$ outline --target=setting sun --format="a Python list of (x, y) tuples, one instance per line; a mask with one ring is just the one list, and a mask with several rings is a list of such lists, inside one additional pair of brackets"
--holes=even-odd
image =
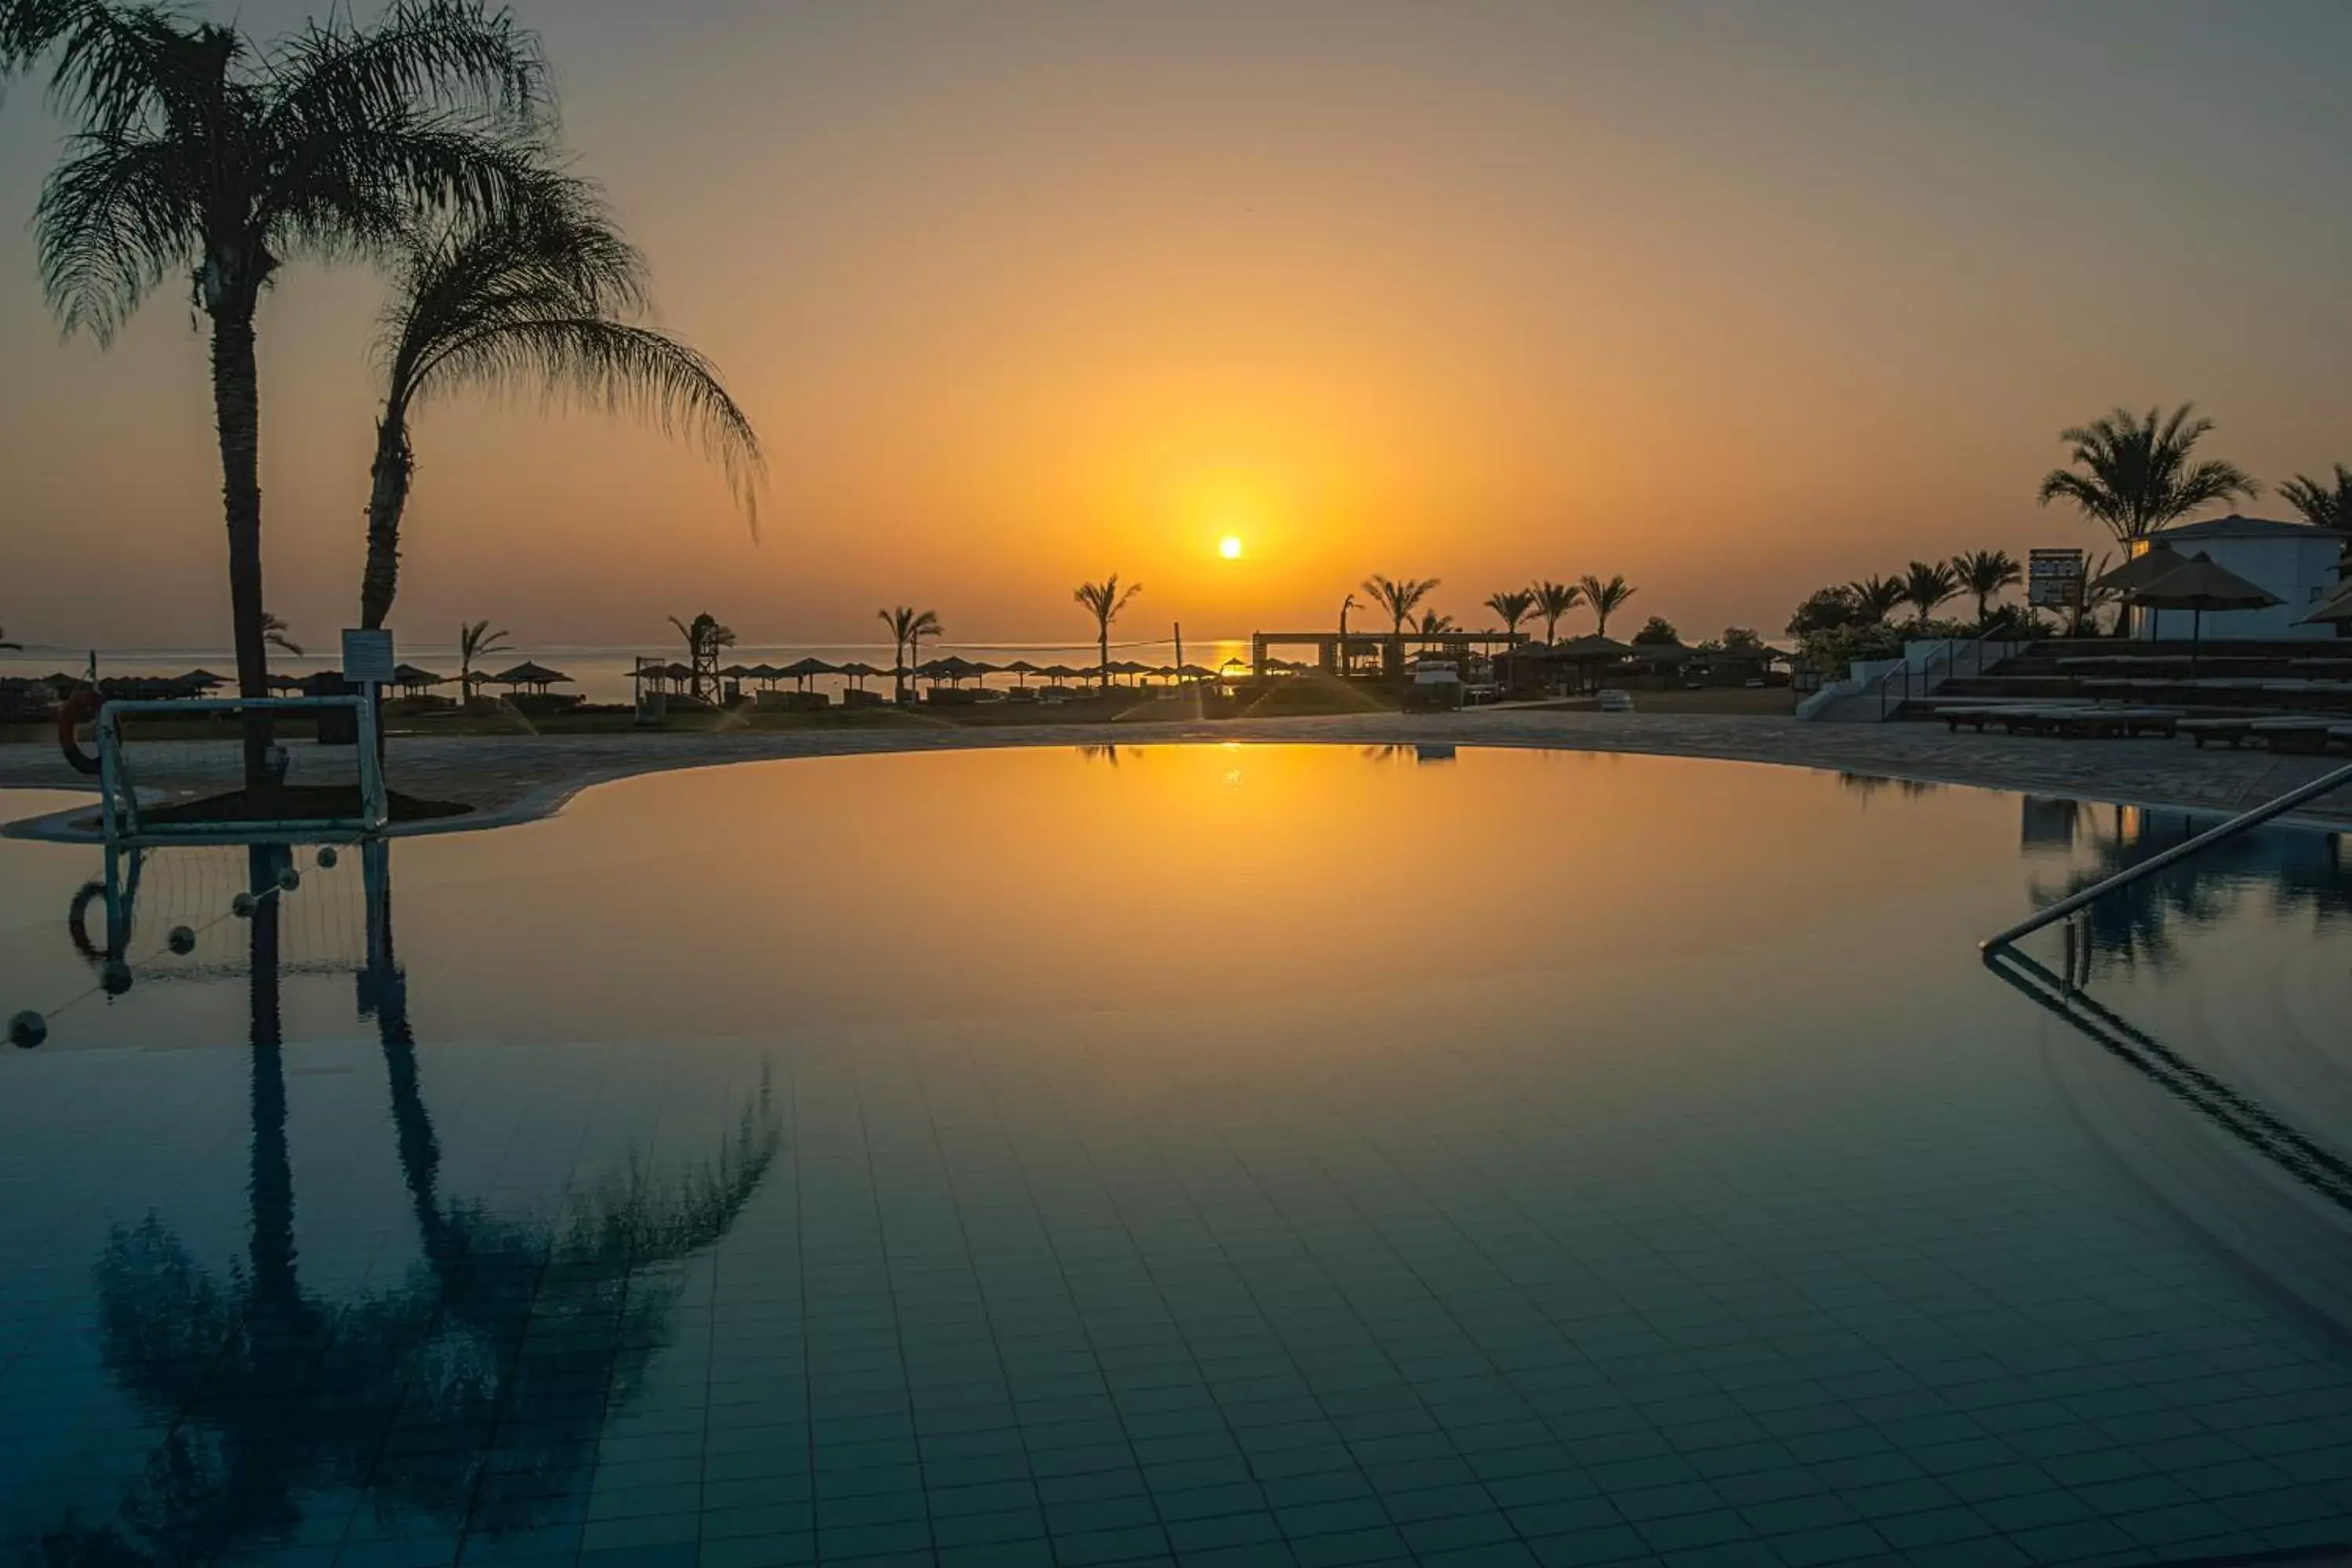
[(1242, 542), (1238, 536), (1227, 535), (1221, 539), (1218, 548), (1220, 555), (1225, 560), (1238, 560), (1243, 552)]

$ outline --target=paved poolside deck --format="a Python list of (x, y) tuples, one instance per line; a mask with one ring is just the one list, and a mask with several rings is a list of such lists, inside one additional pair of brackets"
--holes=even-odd
[[(1189, 722), (541, 736), (395, 737), (390, 749), (392, 785), (414, 795), (461, 802), (487, 811), (540, 811), (589, 784), (645, 773), (754, 760), (1013, 746), (1136, 745), (1192, 742), (1486, 745), (1608, 751), (1758, 762), (1902, 779), (2223, 812), (2253, 805), (2340, 764), (2320, 757), (2197, 749), (2182, 740), (2079, 740), (1949, 733), (1939, 724), (1818, 724), (1778, 717), (1507, 710), (1442, 715), (1375, 714)], [(0, 787), (81, 787), (47, 745), (0, 745)], [(190, 773), (151, 783), (214, 783), (201, 769), (234, 766), (226, 748), (190, 748)], [(2352, 790), (2307, 816), (2352, 826)]]

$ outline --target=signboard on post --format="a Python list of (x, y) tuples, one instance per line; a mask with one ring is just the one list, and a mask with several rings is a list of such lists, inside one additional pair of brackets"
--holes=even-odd
[(2028, 601), (2032, 606), (2075, 611), (2082, 606), (2085, 584), (2085, 554), (2081, 549), (2036, 549), (2030, 552), (2027, 579)]
[(341, 633), (342, 673), (345, 679), (354, 685), (372, 688), (394, 684), (396, 668), (393, 634), (388, 630), (344, 629)]

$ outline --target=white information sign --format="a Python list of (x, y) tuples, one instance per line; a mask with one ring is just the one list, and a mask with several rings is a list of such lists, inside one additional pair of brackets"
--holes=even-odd
[(388, 630), (345, 629), (341, 632), (342, 674), (346, 680), (363, 686), (387, 686), (394, 683), (395, 662), (393, 633)]

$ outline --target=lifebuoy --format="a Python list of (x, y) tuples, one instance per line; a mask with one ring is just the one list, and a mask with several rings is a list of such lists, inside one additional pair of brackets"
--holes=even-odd
[(85, 883), (75, 894), (69, 905), (67, 922), (69, 938), (78, 952), (88, 962), (93, 964), (102, 963), (108, 955), (90, 941), (88, 930), (88, 911), (91, 903), (104, 896), (106, 889), (104, 882), (92, 880)]
[(77, 773), (86, 776), (97, 776), (101, 771), (100, 761), (82, 750), (76, 733), (79, 725), (96, 717), (102, 706), (103, 700), (96, 689), (85, 687), (73, 693), (60, 707), (58, 718), (58, 740), (64, 760)]

